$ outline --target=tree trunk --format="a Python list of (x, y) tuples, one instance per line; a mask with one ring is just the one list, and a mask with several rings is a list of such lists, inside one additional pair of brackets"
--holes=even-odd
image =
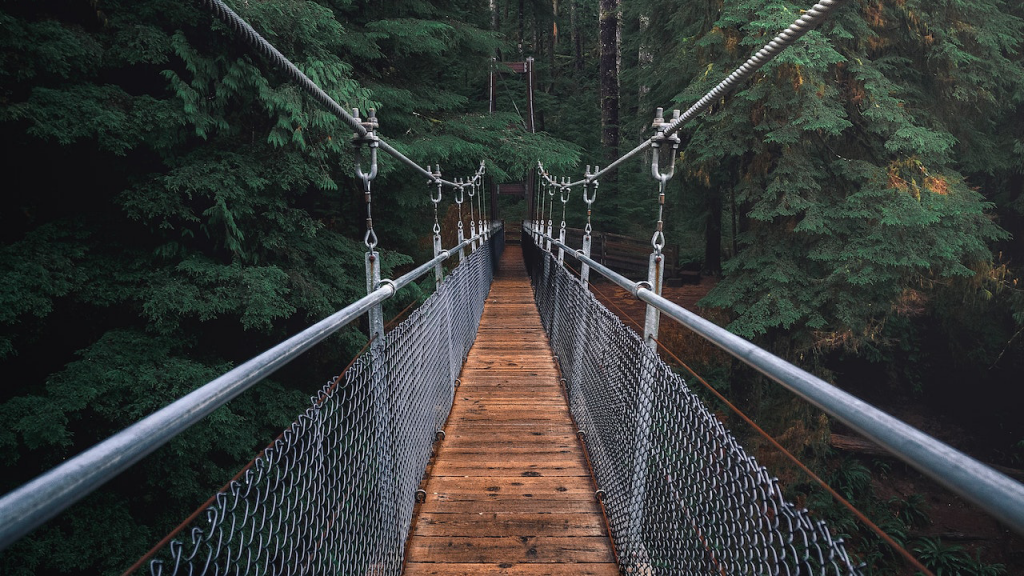
[(558, 0), (552, 0), (553, 15), (550, 32), (551, 32), (549, 47), (549, 83), (547, 92), (551, 92), (554, 87), (554, 82), (557, 77), (556, 56), (556, 52), (558, 41), (558, 23), (559, 9)]
[(708, 214), (705, 229), (705, 254), (703, 272), (708, 275), (717, 276), (721, 275), (722, 248), (721, 244), (722, 232), (722, 197), (717, 191), (709, 191), (708, 206)]
[(600, 52), (600, 93), (602, 116), (602, 142), (608, 163), (618, 158), (619, 136), (619, 121), (618, 46), (618, 18), (619, 0), (600, 0), (599, 20)]
[(730, 209), (731, 219), (731, 252), (730, 257), (734, 257), (738, 254), (737, 233), (737, 208), (735, 192), (735, 187), (732, 187), (730, 191), (731, 211)]
[(579, 28), (578, 12), (578, 4), (577, 0), (573, 0), (570, 6), (571, 33), (574, 52), (574, 66), (577, 71), (582, 71), (584, 67), (582, 44), (582, 34)]
[[(640, 69), (645, 69), (650, 67), (654, 60), (653, 52), (646, 39), (650, 24), (651, 19), (649, 14), (642, 14), (638, 20), (639, 35), (640, 39), (637, 56), (637, 64)], [(647, 96), (650, 90), (649, 86), (642, 81), (637, 90), (637, 113), (646, 113), (650, 112), (647, 107)], [(643, 138), (648, 128), (644, 127), (640, 131), (637, 138)]]
[(518, 50), (521, 58), (524, 54), (524, 16), (525, 0), (519, 0), (518, 7)]

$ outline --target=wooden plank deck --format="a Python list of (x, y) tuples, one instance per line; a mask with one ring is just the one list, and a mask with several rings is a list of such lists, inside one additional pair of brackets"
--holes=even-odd
[(426, 501), (419, 505), (407, 547), (406, 576), (498, 575), (579, 575), (610, 576), (619, 574), (592, 482), (559, 385), (559, 375), (537, 312), (518, 246), (508, 246), (486, 304), (478, 336), (465, 365), (444, 439), (438, 447), (425, 483)]

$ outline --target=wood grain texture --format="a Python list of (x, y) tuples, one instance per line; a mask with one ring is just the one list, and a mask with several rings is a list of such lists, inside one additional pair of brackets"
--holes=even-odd
[(477, 338), (464, 367), (444, 439), (440, 442), (423, 485), (427, 500), (419, 505), (406, 550), (406, 576), (493, 575), (574, 575), (611, 576), (619, 573), (604, 521), (594, 495), (594, 487), (559, 384), (559, 374), (540, 321), (518, 246), (507, 247), (486, 304)]

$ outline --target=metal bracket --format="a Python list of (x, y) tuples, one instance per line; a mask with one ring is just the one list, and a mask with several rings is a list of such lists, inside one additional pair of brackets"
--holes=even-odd
[[(671, 124), (664, 121), (662, 108), (657, 108), (656, 117), (653, 124), (656, 130), (656, 134), (651, 137), (652, 153), (652, 176), (660, 182), (660, 186), (663, 191), (665, 184), (674, 176), (675, 161), (678, 149), (681, 141), (678, 134), (666, 135), (665, 131)], [(672, 151), (668, 171), (664, 173), (659, 169), (660, 155), (660, 148), (662, 144), (668, 144), (669, 142), (672, 147)], [(681, 113), (676, 109), (673, 113), (673, 119), (678, 119)]]

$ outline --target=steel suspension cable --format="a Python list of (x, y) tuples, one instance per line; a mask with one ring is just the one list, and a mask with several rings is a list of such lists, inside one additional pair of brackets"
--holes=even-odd
[[(221, 0), (199, 0), (201, 4), (212, 12), (251, 48), (266, 58), (283, 71), (317, 102), (346, 123), (361, 138), (365, 137), (368, 131), (362, 124), (306, 75), (299, 68), (263, 37), (247, 22)], [(379, 148), (415, 171), (431, 180), (435, 180), (435, 175), (430, 171), (406, 156), (383, 140), (379, 140)], [(451, 187), (457, 186), (453, 181), (440, 180), (442, 184)]]
[[(662, 127), (664, 135), (670, 135), (682, 128), (685, 124), (710, 107), (712, 103), (737, 87), (783, 51), (821, 23), (847, 0), (821, 0), (763, 47), (677, 118)], [(595, 179), (615, 169), (623, 163), (650, 148), (654, 140), (653, 136), (618, 158), (604, 168), (586, 176), (581, 180), (568, 184), (574, 186)]]

